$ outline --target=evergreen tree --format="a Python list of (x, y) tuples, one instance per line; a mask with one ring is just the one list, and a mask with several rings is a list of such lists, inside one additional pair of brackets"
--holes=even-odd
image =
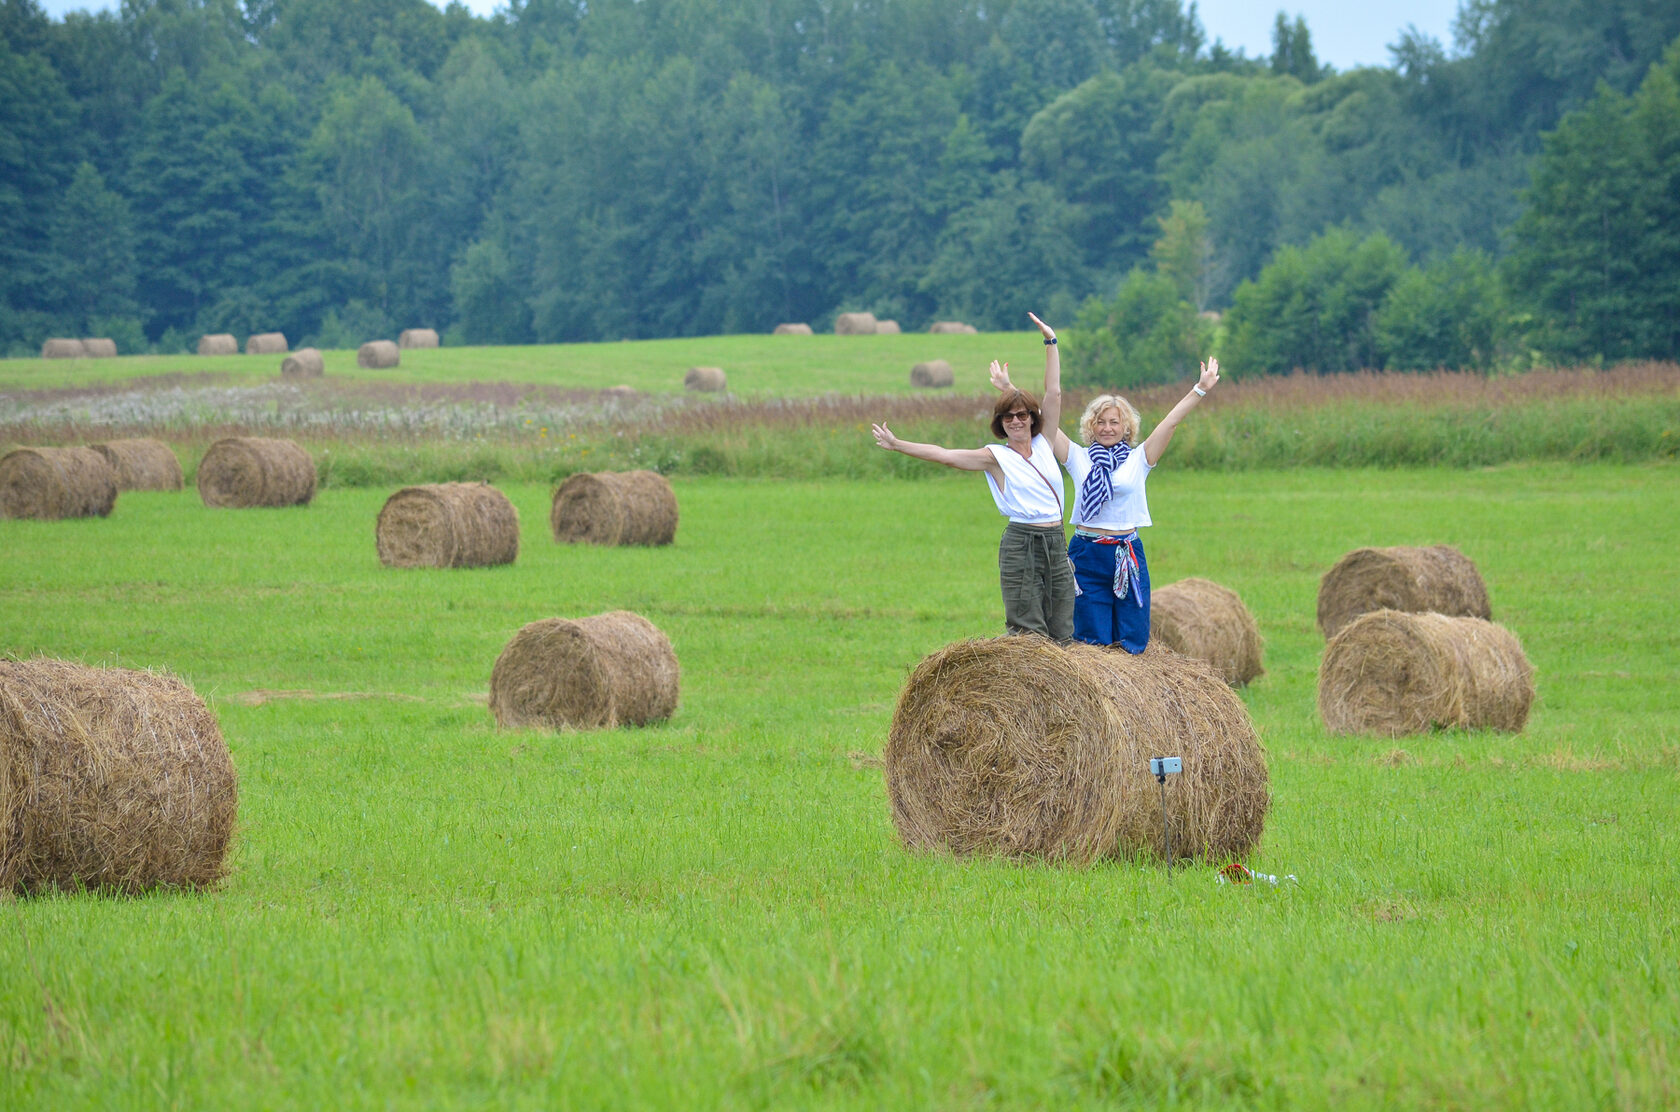
[(91, 334), (95, 322), (137, 317), (135, 241), (132, 219), (127, 201), (107, 188), (103, 178), (90, 163), (80, 163), (49, 224), (49, 260), (45, 298), (69, 332)]

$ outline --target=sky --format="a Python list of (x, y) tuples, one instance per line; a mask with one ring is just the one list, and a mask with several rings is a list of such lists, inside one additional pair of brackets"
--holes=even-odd
[[(1342, 71), (1361, 65), (1385, 66), (1391, 62), (1386, 46), (1396, 41), (1409, 23), (1451, 48), (1451, 26), (1460, 0), (1285, 0), (1279, 3), (1262, 0), (1198, 0), (1199, 13), (1210, 43), (1217, 37), (1231, 50), (1242, 48), (1249, 57), (1270, 55), (1272, 26), (1278, 10), (1305, 17), (1318, 58)], [(46, 12), (57, 17), (70, 10), (115, 10), (118, 0), (40, 0)], [(506, 0), (465, 0), (469, 9), (486, 16)]]

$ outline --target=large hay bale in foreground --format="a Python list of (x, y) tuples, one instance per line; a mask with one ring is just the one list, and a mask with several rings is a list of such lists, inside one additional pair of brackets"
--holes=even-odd
[(1336, 734), (1376, 734), (1394, 736), (1424, 732), (1435, 727), (1491, 728), (1518, 733), (1524, 726), (1535, 694), (1533, 669), (1514, 633), (1481, 618), (1381, 610), (1361, 615), (1338, 632), (1327, 644), (1318, 677), (1318, 708), (1327, 729)]
[(679, 519), (677, 499), (668, 480), (657, 472), (642, 470), (627, 472), (578, 473), (565, 479), (553, 496), (550, 519), (554, 540), (563, 543), (587, 543), (606, 546), (633, 545), (659, 546), (672, 543)]
[(878, 322), (872, 313), (864, 312), (840, 313), (835, 320), (834, 331), (836, 335), (875, 335)]
[(178, 458), (168, 444), (153, 438), (113, 439), (89, 446), (102, 455), (114, 470), (119, 490), (178, 491), (184, 487), (183, 472)]
[(74, 338), (49, 338), (43, 344), (40, 357), (44, 359), (61, 358), (81, 358), (86, 356), (85, 344), (83, 340)]
[(670, 718), (679, 702), (680, 670), (674, 650), (665, 635), (643, 617), (628, 611), (616, 611), (575, 620), (552, 618), (531, 623), (520, 629), (499, 655), (492, 670), (489, 705), (500, 727), (592, 728), (641, 725)]
[(430, 328), (404, 329), (399, 335), (398, 342), (399, 349), (416, 349), (435, 348), (439, 347), (439, 337), (437, 332)]
[(118, 355), (117, 345), (112, 338), (83, 338), (81, 342), (86, 356), (92, 358), (112, 358)]
[(282, 377), (300, 378), (307, 377), (321, 377), (324, 373), (324, 361), (321, 351), (312, 347), (306, 347), (290, 354), (281, 363), (281, 373)]
[(400, 364), (400, 351), (397, 344), (389, 340), (376, 340), (365, 343), (358, 349), (357, 360), (358, 366), (365, 369), (386, 369), (396, 367)]
[(933, 334), (977, 334), (978, 330), (973, 326), (959, 321), (936, 321), (929, 327), (929, 332)]
[(772, 335), (814, 335), (813, 331), (810, 325), (806, 323), (785, 322), (777, 325), (773, 331)]
[(230, 754), (213, 715), (187, 685), (174, 677), (124, 669), (96, 669), (60, 660), (38, 659), (22, 662), (0, 661), (0, 892), (32, 892), (50, 888), (110, 890), (133, 894), (160, 887), (203, 887), (220, 879), (237, 809), (237, 783)]
[(896, 320), (887, 319), (877, 321), (875, 332), (879, 335), (894, 335), (901, 334), (901, 328), (899, 324)]
[(685, 389), (706, 392), (724, 391), (727, 387), (727, 375), (721, 367), (690, 367), (684, 377)]
[(205, 506), (230, 508), (283, 507), (306, 504), (312, 500), (316, 487), (316, 468), (308, 452), (291, 440), (254, 437), (231, 437), (215, 442), (200, 462), (197, 473), (197, 486)]
[(382, 564), (393, 567), (478, 567), (514, 563), (519, 547), (519, 522), (516, 509), (503, 493), (488, 484), (460, 482), (414, 486), (399, 490), (388, 499), (378, 517), (376, 527), (377, 548)]
[(1474, 563), (1452, 546), (1439, 545), (1430, 547), (1361, 548), (1347, 554), (1321, 580), (1317, 602), (1317, 625), (1327, 640), (1362, 613), (1383, 609), (1488, 618), (1492, 618), (1486, 586)]
[(1262, 673), (1263, 641), (1254, 618), (1234, 591), (1205, 579), (1193, 577), (1152, 590), (1150, 601), (1150, 637), (1180, 653), (1209, 663), (1232, 686), (1245, 684)]
[(201, 335), (197, 345), (197, 355), (237, 355), (239, 350), (237, 341), (232, 334), (223, 333)]
[(946, 360), (932, 360), (915, 364), (912, 368), (910, 378), (911, 386), (921, 388), (940, 388), (953, 386), (954, 377), (951, 365)]
[(54, 520), (68, 518), (109, 516), (118, 493), (117, 473), (102, 454), (87, 447), (52, 448), (19, 448), (0, 458), (0, 517)]
[(990, 853), (1082, 863), (1105, 857), (1164, 856), (1160, 789), (1148, 769), (1152, 756), (1181, 756), (1184, 772), (1168, 780), (1167, 799), (1174, 856), (1219, 861), (1248, 854), (1260, 841), (1270, 800), (1264, 751), (1240, 699), (1209, 666), (1156, 645), (1136, 656), (1120, 650), (1022, 635), (956, 643), (928, 657), (913, 671), (899, 697), (883, 758), (894, 823), (906, 847), (965, 855)]
[(245, 349), (246, 354), (283, 354), (289, 351), (289, 344), (284, 334), (279, 331), (252, 335), (247, 338)]

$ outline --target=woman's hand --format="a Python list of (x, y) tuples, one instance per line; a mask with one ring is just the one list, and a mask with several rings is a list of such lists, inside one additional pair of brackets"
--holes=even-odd
[(1201, 365), (1201, 371), (1198, 384), (1203, 391), (1212, 389), (1219, 382), (1219, 366), (1216, 358), (1211, 358)]
[(883, 424), (872, 424), (872, 431), (877, 445), (883, 449), (897, 451), (899, 443), (898, 438)]
[(1034, 324), (1038, 325), (1038, 330), (1043, 333), (1045, 341), (1054, 340), (1056, 337), (1056, 330), (1038, 319), (1038, 313), (1028, 313), (1027, 316), (1031, 317)]
[(995, 358), (990, 364), (990, 380), (995, 389), (1006, 391), (1013, 389), (1009, 376), (1007, 363), (1000, 364)]

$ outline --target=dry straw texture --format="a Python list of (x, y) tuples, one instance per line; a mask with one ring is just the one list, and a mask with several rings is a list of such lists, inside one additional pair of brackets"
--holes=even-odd
[(0, 661), (0, 892), (32, 892), (54, 887), (138, 893), (158, 887), (203, 887), (220, 879), (237, 809), (237, 784), (230, 754), (213, 715), (187, 685), (174, 677), (124, 669), (96, 669), (60, 660), (40, 659), (23, 662)]
[(118, 356), (118, 350), (114, 340), (109, 338), (83, 338), (81, 342), (86, 356), (94, 358), (111, 358)]
[(101, 453), (86, 447), (54, 448), (19, 448), (0, 458), (0, 517), (15, 518), (56, 519), (110, 515), (118, 493), (117, 473)]
[(1514, 633), (1481, 618), (1381, 610), (1363, 615), (1341, 630), (1327, 645), (1319, 673), (1317, 706), (1328, 731), (1339, 734), (1376, 734), (1394, 736), (1423, 732), (1435, 727), (1485, 727), (1514, 732), (1523, 729), (1535, 692), (1532, 667)]
[(603, 397), (621, 399), (634, 397), (639, 393), (635, 388), (627, 384), (617, 384), (606, 388), (601, 391)]
[(289, 344), (284, 334), (279, 331), (252, 335), (247, 338), (245, 349), (246, 354), (283, 354), (289, 351)]
[(813, 331), (810, 325), (806, 323), (798, 323), (789, 322), (778, 324), (773, 331), (772, 335), (814, 335)]
[(376, 535), (379, 558), (388, 567), (478, 567), (512, 563), (518, 557), (519, 525), (517, 511), (504, 494), (485, 483), (456, 483), (413, 486), (398, 491), (388, 499), (377, 518)]
[(657, 472), (640, 470), (628, 472), (577, 473), (569, 477), (554, 493), (549, 523), (557, 543), (588, 543), (607, 546), (628, 545), (665, 545), (673, 542), (678, 523), (678, 503), (669, 481)]
[(953, 371), (949, 363), (943, 359), (916, 363), (911, 369), (910, 380), (913, 387), (924, 388), (939, 388), (952, 386), (954, 380)]
[(439, 339), (438, 334), (434, 329), (428, 328), (404, 329), (399, 335), (398, 344), (399, 348), (408, 349), (439, 348)]
[(180, 491), (184, 485), (183, 471), (177, 457), (167, 444), (154, 438), (114, 439), (91, 445), (92, 450), (99, 453), (115, 471), (118, 490)]
[(395, 367), (400, 364), (400, 351), (397, 344), (389, 340), (376, 340), (365, 343), (358, 348), (357, 361), (359, 367), (367, 369), (383, 369)]
[(978, 330), (973, 326), (962, 322), (952, 321), (937, 321), (930, 326), (929, 332), (935, 334), (976, 334)]
[(494, 664), (490, 688), (490, 709), (502, 727), (595, 728), (645, 724), (670, 718), (679, 701), (680, 671), (675, 653), (667, 637), (645, 618), (625, 610), (574, 620), (551, 618), (527, 624), (508, 643)]
[(1207, 662), (1231, 685), (1244, 685), (1262, 673), (1263, 642), (1255, 620), (1235, 591), (1203, 578), (1190, 578), (1153, 590), (1150, 601), (1150, 637), (1177, 652)]
[(83, 340), (72, 338), (49, 338), (43, 344), (40, 357), (44, 359), (57, 358), (81, 358), (86, 355), (85, 344)]
[(876, 333), (878, 321), (872, 313), (861, 312), (839, 314), (835, 320), (834, 331), (836, 335), (872, 335)]
[(1362, 613), (1383, 609), (1491, 618), (1487, 588), (1474, 563), (1453, 547), (1440, 545), (1429, 547), (1362, 548), (1346, 554), (1321, 580), (1317, 605), (1317, 623), (1322, 634), (1328, 639)]
[(725, 371), (718, 367), (703, 367), (698, 366), (689, 368), (684, 377), (684, 385), (687, 390), (713, 392), (724, 391), (727, 387), (727, 377)]
[(918, 850), (1033, 857), (1084, 864), (1100, 858), (1165, 857), (1160, 791), (1147, 766), (1151, 756), (1182, 756), (1183, 772), (1168, 783), (1167, 804), (1174, 856), (1219, 861), (1246, 855), (1259, 843), (1270, 802), (1263, 748), (1240, 699), (1207, 665), (1155, 645), (1141, 655), (1076, 643), (1064, 646), (1034, 635), (959, 642), (928, 657), (914, 670), (899, 698), (883, 758), (894, 823), (906, 847)]
[(306, 347), (290, 354), (281, 363), (281, 373), (283, 377), (301, 378), (306, 377), (321, 377), (324, 373), (324, 361), (321, 351), (312, 347)]
[(888, 320), (878, 320), (875, 331), (878, 335), (894, 335), (901, 334), (901, 328), (899, 324), (896, 320), (886, 319)]
[(234, 508), (294, 506), (311, 502), (316, 488), (316, 469), (308, 452), (291, 440), (255, 437), (232, 437), (218, 441), (207, 451), (198, 468), (197, 487), (206, 506)]
[(201, 336), (197, 345), (197, 355), (229, 355), (238, 354), (239, 349), (235, 337), (231, 334), (206, 334)]

